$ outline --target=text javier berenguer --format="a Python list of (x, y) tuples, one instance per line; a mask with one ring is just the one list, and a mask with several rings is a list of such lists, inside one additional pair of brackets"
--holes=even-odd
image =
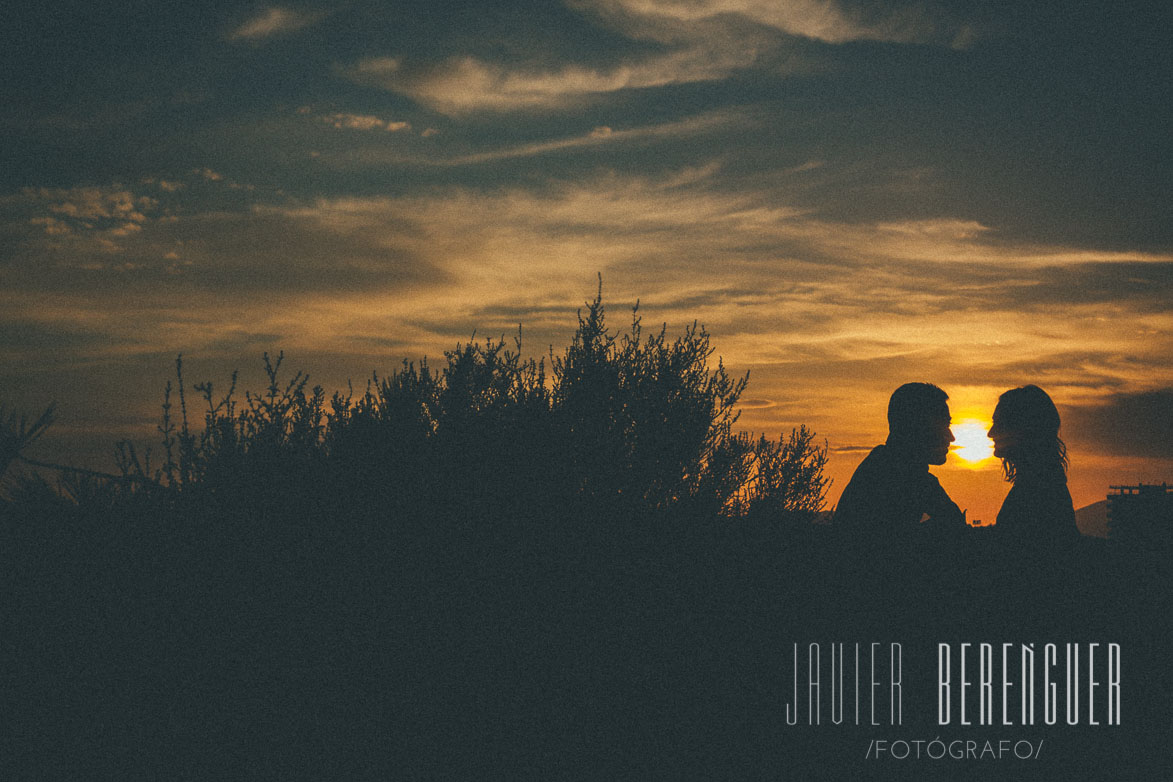
[[(1068, 725), (1120, 725), (1122, 708), (1121, 647), (1116, 643), (965, 643), (937, 643), (937, 721), (939, 725), (1056, 725), (1061, 719)], [(808, 643), (801, 654), (797, 642), (792, 647), (793, 697), (785, 706), (787, 725), (808, 724), (902, 725), (903, 719), (903, 694), (906, 677), (903, 643)], [(909, 682), (917, 678), (919, 671), (907, 671)]]

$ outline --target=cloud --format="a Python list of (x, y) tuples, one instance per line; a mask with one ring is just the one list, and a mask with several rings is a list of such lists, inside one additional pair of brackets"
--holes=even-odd
[[(451, 187), (409, 197), (325, 199), (281, 212), (342, 236), (358, 230), (382, 238), (388, 248), (445, 271), (451, 283), (433, 302), (455, 322), (455, 332), (534, 317), (547, 326), (556, 320), (545, 308), (580, 299), (583, 281), (599, 270), (613, 288), (640, 299), (660, 317), (698, 318), (721, 331), (723, 346), (753, 366), (814, 366), (840, 383), (870, 372), (885, 386), (894, 375), (933, 365), (933, 373), (972, 382), (974, 375), (996, 377), (1007, 367), (1018, 365), (1022, 374), (1076, 389), (1083, 378), (1098, 385), (1135, 382), (1129, 368), (1113, 359), (1122, 352), (1154, 356), (1169, 348), (1143, 332), (1153, 317), (1097, 302), (1057, 310), (1042, 301), (1028, 319), (1007, 290), (1035, 287), (1052, 272), (1051, 267), (1023, 265), (1023, 259), (1062, 257), (1060, 248), (1004, 246), (989, 240), (992, 229), (962, 218), (848, 225), (826, 221), (811, 212), (779, 204), (766, 193), (716, 191), (713, 169), (700, 169), (674, 177), (644, 178), (613, 174), (537, 187), (484, 190)], [(1080, 279), (1083, 267), (1075, 261), (1065, 267), (1068, 277)], [(1070, 344), (1080, 338), (1083, 352), (1073, 357)]]
[[(911, 376), (992, 393), (1023, 382), (1043, 383), (1062, 405), (1093, 405), (1105, 392), (1132, 393), (1171, 352), (1173, 323), (1159, 305), (1173, 260), (1098, 251), (1018, 244), (999, 238), (997, 229), (964, 217), (843, 223), (789, 204), (772, 189), (727, 188), (720, 167), (708, 165), (650, 177), (611, 172), (512, 187), (437, 186), (403, 195), (323, 197), (306, 203), (261, 194), (246, 208), (219, 201), (189, 206), (166, 219), (170, 204), (154, 205), (124, 187), (39, 192), (20, 222), (0, 226), (17, 233), (22, 251), (0, 273), (0, 307), (29, 316), (28, 302), (59, 297), (58, 316), (65, 325), (83, 316), (118, 334), (117, 315), (130, 306), (142, 314), (166, 309), (170, 300), (183, 301), (201, 327), (153, 324), (148, 313), (138, 322), (166, 344), (203, 343), (229, 326), (279, 334), (309, 350), (390, 338), (421, 356), (473, 333), (510, 333), (522, 321), (530, 345), (562, 344), (573, 329), (573, 308), (593, 292), (594, 273), (603, 272), (613, 325), (624, 325), (626, 308), (640, 298), (646, 323), (705, 323), (731, 371), (753, 367), (754, 397), (774, 405), (747, 404), (745, 424), (758, 429), (805, 421), (862, 442), (872, 435), (820, 417), (857, 393), (884, 395)], [(584, 129), (582, 143), (617, 143), (625, 130), (594, 138)], [(1155, 287), (1143, 307), (1131, 306), (1139, 292)], [(188, 200), (199, 194), (195, 185), (169, 197)]]
[(342, 113), (335, 113), (321, 117), (322, 121), (337, 129), (368, 130), (378, 130), (394, 132), (410, 129), (410, 122), (386, 120), (373, 116)]
[(80, 327), (75, 324), (61, 325), (50, 322), (40, 322), (27, 318), (17, 318), (12, 320), (5, 319), (0, 334), (0, 352), (5, 353), (10, 360), (26, 362), (33, 360), (39, 355), (50, 351), (87, 349), (107, 344), (110, 339)]
[(78, 186), (70, 188), (25, 188), (18, 194), (0, 200), (0, 242), (6, 234), (23, 249), (8, 266), (21, 269), (39, 262), (51, 269), (115, 269), (124, 271), (152, 267), (145, 258), (166, 258), (175, 248), (159, 245), (165, 240), (166, 228), (215, 203), (220, 208), (241, 208), (255, 189), (252, 185), (233, 182), (211, 168), (190, 169), (187, 181), (145, 177), (132, 187), (119, 184)]
[[(717, 189), (720, 168), (709, 165), (652, 178), (607, 173), (577, 180), (501, 189), (448, 187), (397, 197), (334, 197), (299, 204), (255, 193), (233, 206), (227, 197), (181, 208), (119, 186), (27, 191), (21, 240), (61, 262), (115, 263), (100, 256), (123, 253), (121, 260), (151, 267), (151, 259), (189, 262), (179, 273), (202, 286), (351, 289), (378, 280), (429, 280), (442, 273), (483, 286), (492, 278), (506, 292), (516, 289), (509, 280), (519, 267), (567, 283), (586, 269), (624, 276), (643, 298), (682, 311), (697, 309), (766, 316), (766, 326), (784, 321), (768, 310), (786, 306), (785, 322), (810, 329), (855, 313), (864, 332), (881, 326), (894, 344), (916, 346), (939, 340), (923, 323), (939, 317), (947, 334), (970, 324), (996, 351), (1028, 350), (1030, 341), (1047, 349), (1072, 338), (1072, 329), (1090, 329), (1084, 344), (1105, 351), (1125, 340), (1157, 340), (1163, 328), (1161, 304), (1173, 288), (1173, 256), (1017, 244), (999, 239), (996, 229), (965, 218), (845, 223), (827, 220), (812, 210), (788, 205), (771, 190)], [(531, 155), (580, 145), (611, 144), (652, 135), (696, 132), (731, 118), (714, 115), (665, 125), (598, 133), (455, 159), (463, 163)], [(1027, 309), (1040, 316), (1027, 330), (1012, 321)], [(194, 198), (194, 190), (154, 194), (174, 200)], [(1096, 328), (1097, 320), (1127, 325), (1127, 330)], [(994, 345), (1002, 332), (1015, 334), (1015, 341)], [(1062, 325), (1047, 313), (1062, 304)], [(271, 267), (283, 269), (276, 278), (261, 271)], [(844, 338), (851, 338), (851, 326), (839, 326)]]
[(145, 185), (152, 185), (156, 186), (165, 193), (174, 193), (186, 187), (185, 183), (177, 181), (172, 181), (154, 177), (145, 177), (140, 180), (140, 184)]
[(939, 13), (933, 14), (922, 4), (904, 4), (877, 9), (861, 5), (830, 0), (687, 0), (580, 0), (573, 5), (594, 11), (612, 24), (635, 35), (651, 35), (653, 27), (680, 24), (696, 24), (726, 16), (738, 16), (775, 29), (788, 35), (799, 36), (833, 44), (865, 40), (902, 43), (953, 43), (971, 45), (975, 34), (971, 28), (952, 22)]
[(1014, 306), (1027, 311), (1047, 307), (1080, 305), (1089, 306), (1101, 305), (1106, 308), (1125, 307), (1134, 312), (1165, 313), (1173, 299), (1173, 259), (1162, 255), (1133, 253), (1123, 257), (1107, 252), (1099, 260), (1094, 253), (1086, 253), (1091, 258), (1076, 264), (1069, 263), (1042, 267), (1035, 275), (1015, 280), (1013, 275), (1005, 275), (1010, 284), (1003, 284), (1002, 292)]
[(526, 62), (491, 61), (466, 53), (427, 63), (400, 56), (370, 56), (340, 71), (350, 79), (405, 95), (434, 110), (457, 117), (476, 112), (553, 111), (577, 108), (622, 90), (647, 89), (725, 80), (743, 69), (769, 70), (772, 77), (810, 70), (814, 65), (798, 44), (800, 38), (828, 44), (868, 41), (970, 46), (975, 39), (972, 30), (919, 3), (881, 8), (823, 0), (579, 0), (568, 4), (596, 24), (628, 40), (630, 54), (601, 61), (551, 62), (535, 54)]
[(1093, 446), (1100, 451), (1114, 455), (1166, 459), (1173, 459), (1173, 387), (1141, 392), (1113, 394), (1100, 404), (1092, 405), (1068, 406), (1063, 409), (1063, 431), (1065, 437)]
[(709, 132), (743, 122), (745, 118), (736, 112), (719, 112), (696, 116), (677, 121), (627, 129), (615, 130), (610, 127), (598, 127), (583, 135), (439, 159), (433, 161), (436, 165), (451, 166), (470, 165), (512, 159), (525, 158), (557, 152), (659, 138), (675, 138)]
[(139, 194), (120, 185), (66, 188), (26, 188), (12, 204), (15, 208), (8, 210), (10, 218), (23, 221), (33, 233), (11, 229), (8, 230), (22, 236), (25, 247), (21, 258), (12, 260), (11, 267), (25, 266), (30, 245), (61, 256), (64, 263), (78, 267), (99, 265), (109, 262), (99, 257), (117, 255), (122, 249), (121, 240), (140, 232), (157, 217), (160, 210), (160, 201), (152, 196)]
[(579, 106), (602, 95), (626, 89), (640, 89), (723, 79), (737, 69), (751, 65), (757, 57), (757, 50), (743, 42), (743, 46), (714, 48), (691, 46), (640, 61), (596, 66), (575, 64), (550, 67), (518, 67), (492, 63), (467, 55), (450, 58), (439, 63), (408, 67), (401, 58), (382, 57), (365, 59), (342, 72), (352, 80), (406, 95), (439, 112), (456, 116), (478, 111), (547, 110)]
[(412, 252), (412, 248), (385, 233), (394, 230), (397, 220), (332, 220), (332, 210), (258, 205), (247, 212), (223, 214), (211, 213), (191, 216), (168, 232), (183, 243), (183, 258), (191, 262), (185, 285), (211, 290), (221, 290), (233, 297), (269, 292), (284, 297), (293, 294), (332, 294), (343, 291), (360, 292), (398, 287), (404, 290), (423, 284), (443, 281), (443, 276), (432, 264)]
[(258, 41), (276, 36), (290, 34), (317, 22), (320, 16), (308, 14), (276, 6), (267, 8), (238, 27), (230, 33), (229, 38), (233, 40)]
[(141, 223), (147, 219), (142, 211), (151, 211), (159, 202), (148, 196), (137, 196), (131, 191), (118, 186), (106, 187), (95, 187), (91, 186), (66, 189), (39, 188), (25, 190), (25, 196), (47, 203), (48, 210), (74, 224), (84, 224), (88, 222), (115, 220)]
[[(571, 136), (462, 154), (448, 151), (441, 147), (419, 148), (414, 153), (383, 145), (351, 146), (313, 155), (334, 167), (350, 170), (365, 170), (377, 166), (399, 165), (439, 167), (449, 168), (529, 158), (558, 153), (658, 140), (667, 140), (707, 134), (738, 127), (747, 127), (755, 121), (742, 112), (734, 110), (707, 113), (669, 122), (619, 129), (597, 127), (590, 131)], [(424, 138), (437, 135), (438, 131), (428, 128), (419, 135)]]
[(768, 67), (775, 76), (810, 68), (792, 44), (797, 36), (832, 44), (864, 40), (889, 42), (950, 44), (954, 39), (972, 43), (972, 37), (959, 36), (959, 26), (930, 13), (921, 6), (901, 6), (878, 13), (826, 0), (593, 0), (581, 0), (570, 5), (632, 42), (655, 42), (657, 53), (592, 63), (493, 63), (466, 53), (431, 63), (413, 62), (401, 56), (368, 57), (341, 71), (350, 79), (405, 95), (430, 108), (456, 117), (474, 112), (547, 111), (575, 108), (621, 90), (646, 89), (723, 80), (742, 69)]
[[(358, 291), (394, 285), (412, 287), (434, 278), (435, 271), (426, 262), (403, 254), (380, 233), (387, 224), (355, 225), (340, 233), (295, 211), (248, 203), (274, 195), (214, 187), (197, 193), (198, 188), (167, 193), (151, 190), (166, 202), (119, 185), (55, 189), (28, 189), (0, 209), (0, 241), (10, 250), (0, 268), (0, 286), (39, 297), (51, 294), (113, 296), (110, 307), (124, 306), (128, 300), (157, 301), (190, 291), (215, 291), (226, 300), (241, 300), (262, 291), (279, 297), (302, 292)], [(203, 169), (195, 175), (207, 178)]]
[(790, 174), (802, 173), (819, 169), (826, 165), (825, 161), (817, 160), (810, 160), (793, 167), (783, 170), (783, 173)]
[(49, 216), (32, 217), (28, 222), (32, 225), (36, 225), (43, 226), (46, 236), (67, 236), (72, 234), (73, 230), (68, 222)]

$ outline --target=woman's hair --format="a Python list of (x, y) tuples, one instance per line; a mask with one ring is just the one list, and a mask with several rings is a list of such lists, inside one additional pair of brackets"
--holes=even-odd
[(1068, 466), (1065, 443), (1059, 438), (1060, 418), (1056, 407), (1045, 391), (1033, 384), (1007, 391), (1001, 395), (994, 413), (995, 425), (1014, 436), (1013, 444), (1007, 455), (1002, 458), (1003, 470), (1007, 480), (1014, 481), (1023, 468), (1034, 474), (1052, 472), (1064, 477)]

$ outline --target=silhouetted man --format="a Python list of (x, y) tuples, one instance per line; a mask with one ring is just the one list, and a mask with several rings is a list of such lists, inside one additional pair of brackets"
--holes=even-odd
[(964, 515), (929, 471), (927, 466), (943, 464), (954, 438), (950, 430), (951, 417), (947, 403), (948, 395), (935, 385), (924, 383), (908, 383), (897, 389), (890, 398), (888, 409), (889, 434), (885, 444), (875, 447), (857, 468), (841, 496), (834, 517), (834, 524), (845, 531), (892, 540), (908, 539), (923, 529), (922, 520), (927, 515), (926, 526), (960, 529), (964, 527)]

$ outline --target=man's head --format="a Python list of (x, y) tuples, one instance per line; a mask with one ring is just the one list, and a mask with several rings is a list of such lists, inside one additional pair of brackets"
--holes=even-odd
[(935, 385), (924, 383), (909, 383), (897, 388), (890, 398), (887, 415), (889, 426), (888, 445), (899, 449), (914, 460), (937, 465), (944, 464), (948, 453), (949, 446), (955, 439), (950, 429), (951, 418), (947, 402), (948, 395)]

